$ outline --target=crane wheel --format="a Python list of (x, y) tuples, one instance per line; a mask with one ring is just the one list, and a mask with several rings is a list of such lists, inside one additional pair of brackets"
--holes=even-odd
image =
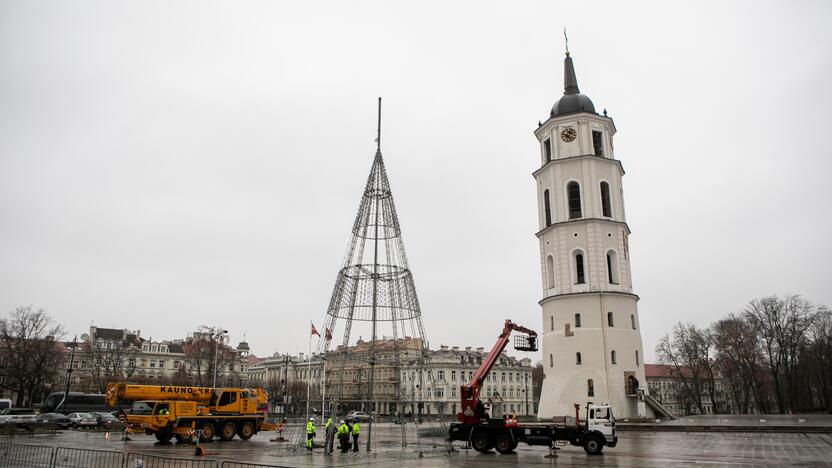
[(238, 428), (238, 434), (241, 440), (248, 440), (253, 436), (254, 432), (254, 427), (253, 423), (249, 422), (245, 422)]
[(601, 454), (603, 449), (604, 445), (600, 438), (594, 435), (588, 435), (584, 441), (583, 447), (585, 451), (588, 455), (597, 455)]
[(215, 434), (215, 430), (213, 424), (209, 422), (205, 422), (200, 427), (201, 433), (199, 437), (199, 441), (204, 443), (205, 442), (209, 442), (213, 440)]
[(234, 423), (229, 420), (222, 425), (220, 433), (220, 439), (223, 441), (229, 441), (233, 439), (236, 432), (236, 427)]
[(493, 448), (493, 444), (489, 439), (487, 434), (480, 432), (474, 434), (471, 438), (471, 442), (472, 448), (477, 451), (483, 453), (487, 452)]
[(155, 432), (154, 435), (157, 440), (161, 443), (168, 443), (174, 435), (169, 432)]
[(507, 454), (512, 452), (516, 446), (516, 444), (513, 440), (512, 437), (506, 434), (501, 434), (496, 437), (495, 442), (495, 449), (501, 454)]

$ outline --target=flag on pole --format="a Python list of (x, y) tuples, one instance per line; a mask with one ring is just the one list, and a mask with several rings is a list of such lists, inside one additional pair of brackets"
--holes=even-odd
[(311, 324), (311, 335), (316, 335), (320, 337), (320, 335), (316, 328), (315, 329), (314, 323), (310, 322)]
[(332, 335), (329, 329), (327, 328), (325, 328), (325, 339), (326, 341), (330, 341), (332, 339)]

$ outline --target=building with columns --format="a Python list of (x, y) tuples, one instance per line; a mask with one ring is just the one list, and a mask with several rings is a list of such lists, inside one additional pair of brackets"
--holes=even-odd
[(574, 404), (609, 403), (618, 417), (635, 417), (648, 415), (639, 387), (644, 381), (643, 353), (637, 304), (638, 296), (633, 293), (628, 246), (629, 227), (626, 222), (622, 185), (623, 165), (615, 157), (613, 140), (616, 130), (613, 120), (604, 113), (599, 115), (589, 97), (580, 93), (572, 58), (567, 50), (564, 62), (564, 94), (553, 106), (549, 118), (534, 131), (540, 145), (540, 166), (533, 174), (536, 182), (539, 212), (539, 239), (542, 280), (542, 345), (544, 378), (538, 414), (540, 418), (573, 414)]

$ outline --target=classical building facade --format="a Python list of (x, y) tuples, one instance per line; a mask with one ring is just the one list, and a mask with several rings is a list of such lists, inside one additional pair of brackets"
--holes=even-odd
[[(248, 366), (249, 380), (252, 384), (267, 387), (274, 400), (273, 408), (278, 412), (286, 405), (286, 412), (296, 411), (301, 400), (305, 406), (305, 384), (310, 383), (311, 411), (316, 412), (323, 406), (321, 401), (340, 402), (344, 408), (369, 410), (370, 401), (375, 402), (374, 412), (381, 415), (415, 415), (420, 414), (453, 418), (459, 407), (459, 386), (469, 382), (488, 352), (481, 348), (440, 346), (439, 350), (430, 350), (424, 358), (420, 357), (422, 347), (417, 338), (382, 339), (376, 343), (376, 358), (375, 375), (371, 384), (368, 361), (369, 343), (359, 339), (356, 345), (327, 352), (325, 361), (321, 355), (307, 356), (302, 354), (295, 356), (277, 354)], [(486, 382), (481, 393), (484, 403), (490, 406), (493, 414), (514, 413), (531, 416), (534, 407), (530, 358), (520, 360), (504, 354), (498, 361)]]
[(579, 91), (572, 59), (568, 51), (564, 63), (565, 94), (553, 105), (549, 118), (534, 131), (540, 145), (540, 167), (534, 172), (539, 210), (539, 241), (543, 298), (540, 302), (543, 321), (542, 347), (545, 375), (538, 414), (540, 418), (571, 414), (575, 403), (583, 405), (589, 402), (612, 404), (616, 415), (627, 417), (647, 416), (645, 404), (637, 394), (635, 381), (644, 382), (643, 354), (637, 305), (638, 297), (633, 293), (628, 246), (629, 227), (626, 222), (622, 186), (623, 166), (615, 157), (613, 140), (616, 130), (612, 118), (597, 113), (591, 100)]
[[(63, 342), (64, 359), (60, 366), (58, 386), (52, 389), (63, 389), (68, 375), (66, 371), (72, 361), (72, 379), (71, 390), (95, 393), (102, 392), (107, 381), (120, 379), (137, 383), (196, 384), (195, 375), (201, 365), (207, 366), (206, 360), (211, 356), (212, 350), (206, 348), (199, 359), (193, 351), (194, 343), (207, 343), (204, 332), (195, 332), (184, 339), (156, 340), (142, 338), (140, 331), (103, 328), (92, 326), (88, 334), (84, 334), (79, 342)], [(256, 361), (255, 357), (249, 355), (249, 345), (243, 341), (235, 349), (227, 346), (220, 346), (218, 354), (223, 357), (218, 360), (217, 385), (232, 386), (243, 386), (247, 384), (249, 361)], [(213, 382), (203, 382), (208, 385)]]

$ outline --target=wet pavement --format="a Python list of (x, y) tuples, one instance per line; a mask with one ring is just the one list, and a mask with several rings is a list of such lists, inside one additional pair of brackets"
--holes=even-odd
[[(830, 466), (832, 462), (832, 433), (737, 433), (621, 432), (618, 447), (605, 449), (601, 456), (587, 456), (580, 447), (567, 446), (558, 451), (558, 459), (544, 458), (549, 453), (545, 448), (520, 445), (515, 454), (501, 455), (496, 453), (482, 454), (456, 446), (457, 451), (449, 455), (441, 438), (415, 440), (415, 436), (408, 437), (409, 445), (402, 448), (400, 426), (374, 427), (374, 453), (368, 456), (363, 450), (357, 454), (340, 454), (324, 455), (322, 448), (316, 448), (311, 454), (294, 443), (269, 441), (275, 433), (260, 433), (248, 441), (213, 442), (206, 444), (207, 458), (295, 467), (338, 466), (368, 466), (432, 467), (443, 466), (455, 467), (559, 465), (639, 467), (666, 467), (693, 464), (700, 466)], [(132, 441), (122, 442), (118, 433), (97, 433), (65, 430), (51, 438), (46, 436), (3, 438), (0, 442), (32, 445), (129, 452), (168, 457), (192, 458), (193, 445), (158, 444), (153, 436), (131, 435)], [(299, 433), (286, 434), (295, 441)]]

